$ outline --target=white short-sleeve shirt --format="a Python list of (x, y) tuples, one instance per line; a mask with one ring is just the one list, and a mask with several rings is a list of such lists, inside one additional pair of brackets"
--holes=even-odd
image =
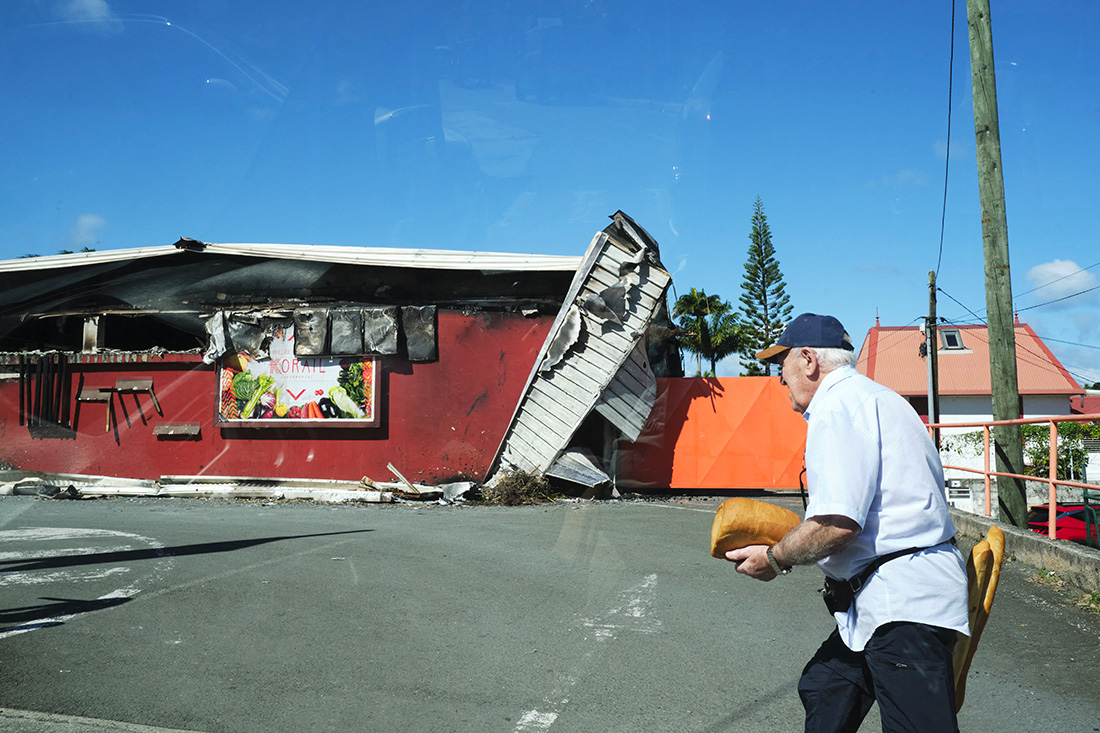
[(880, 625), (897, 621), (917, 622), (953, 629), (968, 635), (966, 570), (962, 554), (948, 542), (955, 532), (946, 501), (942, 463), (924, 424), (904, 398), (846, 366), (826, 374), (804, 414), (808, 424), (806, 462), (809, 499), (806, 516), (842, 515), (858, 523), (863, 531), (841, 551), (817, 563), (830, 578), (847, 579), (857, 575), (878, 556), (913, 547), (931, 548), (889, 561), (872, 574), (848, 611), (835, 613), (841, 638), (850, 649), (860, 652)]

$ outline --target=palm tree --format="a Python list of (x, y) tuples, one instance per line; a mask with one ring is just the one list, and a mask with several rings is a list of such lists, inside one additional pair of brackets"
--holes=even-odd
[(712, 375), (716, 376), (716, 363), (727, 357), (742, 351), (748, 336), (744, 325), (737, 314), (727, 302), (726, 311), (712, 316), (709, 326), (711, 335), (711, 351), (710, 355), (712, 371)]
[[(697, 356), (697, 372), (701, 373), (701, 362), (704, 357), (711, 362), (712, 374), (716, 368), (716, 361), (732, 352), (728, 352), (716, 357), (715, 346), (716, 326), (722, 331), (722, 341), (726, 342), (730, 337), (728, 321), (732, 307), (718, 296), (707, 296), (705, 292), (692, 288), (690, 292), (679, 297), (673, 307), (673, 316), (678, 318), (686, 333), (680, 337), (681, 346)], [(737, 316), (732, 316), (734, 323)]]

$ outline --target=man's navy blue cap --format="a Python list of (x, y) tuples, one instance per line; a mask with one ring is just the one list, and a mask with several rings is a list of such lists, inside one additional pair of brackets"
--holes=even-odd
[(833, 316), (806, 313), (798, 316), (788, 324), (785, 330), (774, 345), (756, 354), (756, 358), (775, 364), (781, 363), (791, 348), (811, 347), (818, 348), (838, 348), (854, 352), (854, 347), (849, 336), (840, 322)]

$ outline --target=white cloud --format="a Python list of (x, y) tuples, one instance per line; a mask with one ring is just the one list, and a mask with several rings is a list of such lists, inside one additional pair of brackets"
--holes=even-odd
[[(1036, 290), (1029, 296), (1039, 302), (1046, 302), (1068, 297), (1096, 287), (1097, 277), (1087, 270), (1083, 270), (1074, 261), (1056, 259), (1031, 268), (1026, 276)], [(1064, 307), (1072, 307), (1096, 302), (1097, 291), (1093, 290), (1080, 296), (1066, 300)]]
[(892, 188), (890, 189), (924, 186), (927, 182), (927, 177), (924, 172), (914, 169), (904, 169), (892, 173), (886, 174), (877, 180), (870, 183), (868, 187), (872, 189), (885, 188)]
[(99, 232), (106, 227), (107, 221), (95, 214), (83, 214), (78, 216), (70, 231), (70, 239), (73, 247), (91, 247), (99, 243)]
[(112, 11), (106, 0), (62, 0), (53, 6), (54, 14), (64, 21), (68, 22), (89, 24), (89, 26), (103, 32), (114, 34), (122, 32), (122, 22)]
[(114, 18), (112, 11), (105, 0), (64, 0), (54, 6), (54, 12), (63, 19), (68, 20), (95, 21), (108, 21)]
[[(974, 138), (971, 136), (968, 141), (964, 142), (953, 140), (950, 145), (950, 157), (952, 161), (960, 160), (963, 161), (972, 160), (973, 142)], [(947, 160), (948, 152), (948, 144), (946, 140), (936, 140), (933, 144), (933, 155), (936, 160), (943, 161)]]
[(864, 263), (856, 267), (856, 271), (860, 273), (878, 278), (902, 278), (908, 275), (907, 271), (895, 265), (891, 264)]

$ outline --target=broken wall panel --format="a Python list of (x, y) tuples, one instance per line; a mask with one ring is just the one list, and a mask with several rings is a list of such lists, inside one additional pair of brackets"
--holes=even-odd
[(327, 332), (328, 309), (300, 308), (295, 310), (293, 316), (295, 332), (294, 355), (299, 356), (318, 356), (324, 354)]
[(230, 318), (225, 326), (229, 340), (229, 350), (233, 353), (245, 352), (254, 357), (260, 354), (265, 332), (258, 320), (246, 320), (239, 318)]
[(592, 488), (609, 482), (610, 478), (600, 465), (597, 459), (589, 450), (582, 448), (571, 448), (562, 454), (554, 464), (545, 473), (550, 476)]
[(619, 429), (628, 440), (635, 442), (644, 427), (656, 399), (657, 381), (649, 366), (644, 343), (640, 341), (628, 359), (605, 390), (595, 409)]
[(99, 347), (103, 342), (103, 324), (99, 316), (85, 316), (83, 323), (83, 336), (81, 349), (83, 353), (96, 353)]
[(398, 352), (398, 308), (393, 305), (383, 307), (367, 307), (362, 310), (363, 318), (363, 337), (364, 353), (375, 355), (392, 355)]
[(402, 326), (405, 336), (408, 359), (415, 362), (426, 362), (435, 361), (438, 355), (436, 323), (437, 313), (436, 306), (432, 305), (424, 306), (405, 306), (401, 308)]
[(356, 355), (363, 354), (363, 313), (361, 308), (332, 308), (330, 312), (330, 321), (329, 325), (330, 335), (330, 353), (334, 355)]
[[(636, 438), (652, 408), (655, 388), (643, 340), (651, 322), (663, 304), (672, 277), (660, 264), (656, 242), (622, 212), (614, 214), (614, 223), (594, 238), (541, 352), (539, 366), (532, 372), (492, 470), (513, 466), (533, 471), (535, 466), (545, 471), (568, 448), (591, 411), (596, 411), (630, 439)], [(580, 332), (575, 340), (564, 339), (562, 330), (568, 326), (570, 313), (579, 309), (582, 315)], [(550, 414), (567, 422), (569, 430), (546, 430)], [(546, 358), (552, 347), (565, 340), (571, 345), (566, 349), (556, 348), (555, 357), (561, 352), (560, 360)], [(543, 437), (533, 446), (527, 436), (537, 432)], [(536, 396), (544, 392), (553, 396), (549, 401)], [(553, 383), (558, 389), (545, 389)]]
[(549, 372), (563, 358), (567, 351), (575, 345), (582, 335), (583, 326), (579, 308), (573, 303), (565, 313), (560, 327), (557, 331), (554, 339), (548, 346), (545, 357), (539, 366), (540, 372)]

